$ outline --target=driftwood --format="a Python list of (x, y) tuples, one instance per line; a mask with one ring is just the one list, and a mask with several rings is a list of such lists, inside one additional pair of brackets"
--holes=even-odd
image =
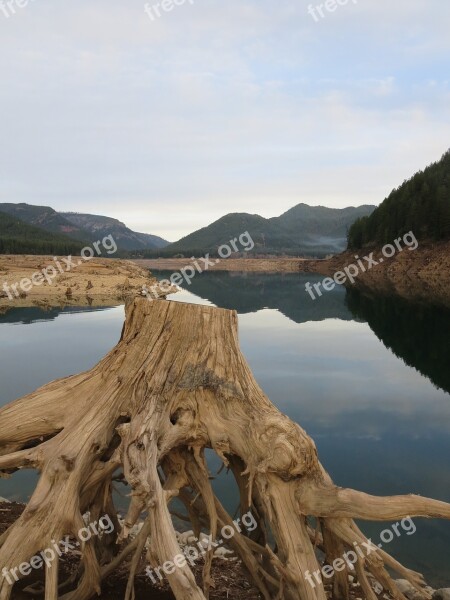
[[(127, 306), (127, 317), (119, 344), (91, 371), (53, 382), (0, 409), (0, 474), (7, 475), (20, 468), (38, 469), (40, 480), (22, 516), (0, 538), (0, 567), (19, 565), (67, 534), (75, 535), (83, 524), (82, 513), (116, 515), (112, 498), (112, 481), (119, 470), (133, 489), (120, 540), (126, 541), (130, 530), (144, 511), (145, 523), (141, 533), (118, 554), (115, 538), (107, 535), (85, 543), (77, 583), (59, 581), (57, 564), (46, 570), (45, 600), (87, 600), (100, 590), (102, 580), (124, 561), (130, 560), (130, 579), (125, 599), (134, 599), (133, 580), (148, 535), (151, 542), (146, 557), (153, 566), (172, 560), (180, 551), (169, 510), (170, 501), (177, 495), (186, 505), (196, 531), (206, 522), (212, 535), (232, 520), (213, 493), (204, 456), (205, 447), (213, 449), (233, 472), (240, 491), (241, 512), (251, 509), (260, 524), (251, 537), (239, 533), (230, 541), (246, 567), (250, 578), (266, 600), (325, 600), (324, 586), (311, 587), (304, 575), (320, 569), (316, 553), (320, 546), (330, 562), (367, 541), (352, 519), (396, 520), (410, 516), (450, 518), (450, 504), (416, 496), (376, 497), (335, 486), (318, 460), (315, 444), (302, 428), (278, 411), (259, 388), (239, 348), (235, 311), (157, 300), (136, 299)], [(376, 600), (367, 575), (371, 574), (396, 598), (404, 600), (385, 567), (389, 567), (420, 590), (425, 586), (422, 576), (403, 567), (383, 551), (359, 557), (354, 571), (337, 572), (334, 582), (334, 598), (348, 598), (348, 574), (354, 574), (368, 600)], [(188, 564), (167, 577), (177, 600), (203, 600), (209, 596), (211, 555), (206, 556), (202, 589), (198, 587)], [(0, 600), (9, 600), (13, 586), (0, 576)]]

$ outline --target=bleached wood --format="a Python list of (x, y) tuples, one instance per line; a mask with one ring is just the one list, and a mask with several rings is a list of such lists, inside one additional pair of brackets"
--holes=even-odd
[[(169, 512), (170, 501), (179, 494), (197, 534), (205, 523), (215, 537), (219, 527), (232, 522), (211, 489), (204, 453), (206, 447), (215, 450), (235, 476), (239, 488), (241, 512), (251, 509), (260, 523), (254, 540), (237, 533), (231, 544), (242, 559), (250, 578), (266, 600), (326, 600), (323, 586), (311, 587), (304, 575), (319, 569), (315, 539), (331, 560), (366, 539), (351, 519), (390, 520), (412, 515), (450, 518), (450, 504), (412, 496), (380, 498), (336, 487), (320, 463), (314, 443), (304, 430), (276, 409), (257, 384), (239, 348), (236, 313), (230, 310), (158, 300), (134, 299), (127, 307), (125, 325), (118, 345), (90, 371), (53, 382), (0, 410), (0, 468), (5, 476), (20, 468), (38, 468), (41, 477), (23, 514), (0, 539), (0, 565), (17, 566), (65, 535), (75, 535), (83, 525), (82, 514), (88, 509), (94, 516), (106, 512), (115, 518), (111, 495), (112, 477), (119, 467), (133, 490), (121, 537), (129, 545), (115, 557), (111, 536), (89, 541), (83, 549), (82, 566), (76, 588), (69, 591), (62, 581), (57, 595), (57, 571), (48, 571), (46, 595), (49, 600), (88, 600), (100, 590), (101, 581), (125, 560), (131, 560), (126, 599), (133, 598), (133, 578), (149, 532), (147, 559), (154, 568), (181, 553)], [(385, 564), (422, 589), (423, 579), (379, 550), (358, 563), (356, 573), (366, 598), (374, 600), (366, 574), (371, 572), (391, 593), (395, 588)], [(203, 591), (196, 583), (189, 564), (167, 577), (177, 600), (206, 600), (213, 585), (210, 553), (205, 561)], [(147, 515), (140, 538), (128, 542), (128, 534), (143, 512)], [(335, 581), (335, 595), (345, 596), (348, 570)], [(12, 588), (4, 578), (0, 582), (0, 600), (9, 600)], [(306, 520), (310, 515), (318, 518), (323, 534), (313, 533)], [(265, 545), (270, 530), (276, 542), (276, 549)]]

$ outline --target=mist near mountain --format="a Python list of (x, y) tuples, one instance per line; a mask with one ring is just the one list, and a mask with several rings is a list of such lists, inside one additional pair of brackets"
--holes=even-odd
[(222, 244), (226, 244), (248, 230), (256, 246), (250, 253), (256, 255), (295, 255), (323, 257), (343, 251), (347, 245), (347, 233), (351, 225), (359, 218), (370, 215), (377, 207), (369, 205), (337, 209), (320, 206), (312, 206), (302, 203), (292, 208), (278, 217), (267, 219), (259, 215), (253, 215), (246, 213), (230, 213), (206, 227), (200, 229), (163, 249), (158, 254), (162, 256), (173, 256), (179, 254), (186, 256), (209, 253), (214, 254)]

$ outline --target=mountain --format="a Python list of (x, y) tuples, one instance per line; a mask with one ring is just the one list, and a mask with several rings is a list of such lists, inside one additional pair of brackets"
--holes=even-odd
[(368, 245), (381, 245), (390, 243), (412, 230), (417, 239), (431, 241), (450, 240), (450, 150), (443, 155), (441, 160), (430, 165), (424, 171), (420, 171), (392, 192), (370, 216), (363, 217), (357, 220), (350, 229), (348, 237), (348, 246), (352, 251)]
[(198, 255), (207, 252), (215, 252), (220, 245), (229, 243), (233, 239), (246, 231), (250, 232), (255, 243), (262, 249), (268, 244), (272, 246), (283, 247), (291, 245), (290, 236), (276, 224), (258, 215), (253, 215), (245, 213), (231, 213), (214, 222), (208, 226), (198, 230), (176, 242), (171, 244), (164, 249), (164, 254), (170, 254), (181, 253)]
[(370, 214), (374, 211), (376, 207), (371, 205), (362, 205), (358, 207), (349, 207), (341, 209), (332, 209), (322, 206), (310, 206), (304, 203), (300, 203), (280, 216), (270, 220), (282, 225), (284, 229), (302, 238), (304, 244), (310, 238), (311, 243), (316, 243), (322, 237), (326, 238), (322, 242), (332, 244), (335, 242), (338, 246), (342, 246), (346, 238), (349, 227), (356, 219)]
[(21, 221), (50, 232), (66, 235), (77, 240), (91, 241), (87, 233), (75, 226), (52, 208), (47, 206), (36, 206), (23, 203), (16, 204), (10, 203), (0, 203), (0, 211), (21, 220)]
[(0, 211), (0, 254), (53, 254), (66, 255), (79, 253), (84, 244), (71, 239), (64, 235), (47, 231), (24, 222), (16, 217)]
[(134, 232), (118, 220), (108, 217), (93, 215), (73, 213), (59, 213), (49, 206), (36, 206), (23, 203), (18, 204), (6, 203), (0, 203), (0, 212), (6, 213), (24, 222), (46, 231), (65, 235), (78, 241), (83, 241), (85, 245), (101, 240), (105, 236), (112, 235), (117, 243), (119, 250), (129, 250), (158, 249), (170, 243), (161, 238), (148, 234)]
[(310, 206), (301, 202), (280, 216), (270, 220), (275, 221), (296, 240), (300, 240), (301, 247), (309, 248), (312, 254), (332, 254), (343, 251), (346, 246), (347, 235), (349, 228), (357, 219), (371, 214), (377, 207), (370, 205), (362, 205), (358, 207), (349, 207), (341, 209), (333, 209), (322, 206)]
[(256, 244), (252, 254), (323, 256), (343, 251), (346, 246), (347, 230), (354, 221), (360, 217), (369, 215), (376, 207), (367, 205), (339, 209), (334, 209), (321, 206), (316, 207), (303, 204), (299, 204), (280, 216), (268, 219), (255, 215), (244, 213), (232, 213), (164, 248), (158, 255), (167, 256), (182, 254), (186, 256), (217, 252), (218, 247), (229, 242), (247, 230)]
[(88, 232), (90, 236), (97, 240), (109, 235), (112, 235), (119, 248), (126, 250), (155, 249), (162, 248), (170, 244), (166, 240), (154, 235), (135, 232), (130, 229), (123, 223), (116, 219), (105, 216), (67, 212), (58, 213), (72, 224), (81, 230)]

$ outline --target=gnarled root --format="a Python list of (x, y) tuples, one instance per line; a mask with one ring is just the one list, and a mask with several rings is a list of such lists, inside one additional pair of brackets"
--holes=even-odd
[[(197, 536), (206, 529), (214, 540), (224, 526), (236, 530), (229, 542), (265, 600), (325, 600), (325, 592), (316, 575), (321, 572), (316, 550), (321, 549), (330, 563), (354, 552), (333, 581), (335, 599), (347, 597), (349, 573), (356, 577), (367, 600), (376, 600), (370, 581), (371, 575), (396, 598), (403, 599), (385, 567), (393, 569), (419, 589), (424, 589), (423, 577), (407, 569), (366, 539), (352, 519), (389, 520), (412, 516), (450, 518), (450, 504), (411, 496), (379, 498), (336, 487), (320, 464), (314, 443), (300, 427), (281, 414), (270, 402), (258, 386), (238, 346), (236, 313), (204, 306), (137, 299), (127, 307), (127, 317), (120, 343), (91, 371), (51, 383), (0, 410), (0, 474), (9, 475), (18, 469), (33, 468), (40, 472), (39, 483), (23, 514), (0, 539), (0, 567), (15, 568), (15, 576), (0, 579), (0, 600), (9, 600), (21, 564), (68, 535), (78, 537), (86, 510), (96, 522), (106, 512), (115, 524), (115, 533), (98, 535), (80, 544), (82, 553), (77, 578), (59, 582), (57, 559), (46, 568), (45, 600), (87, 600), (100, 590), (101, 582), (124, 561), (131, 561), (126, 600), (134, 599), (134, 578), (145, 550), (152, 568), (171, 563), (181, 551), (169, 511), (173, 498), (180, 497)], [(248, 530), (232, 518), (214, 494), (204, 456), (205, 448), (213, 449), (233, 472), (238, 487), (241, 518), (250, 511), (255, 526)], [(177, 600), (206, 600), (214, 586), (211, 570), (213, 548), (205, 553), (202, 590), (197, 584), (188, 563), (178, 565), (166, 575)], [(119, 528), (111, 493), (113, 479), (119, 469), (133, 490), (123, 528)], [(129, 540), (129, 532), (143, 515), (144, 523), (136, 539)], [(316, 517), (317, 531), (312, 531), (307, 518)], [(354, 551), (367, 545), (368, 553)]]

